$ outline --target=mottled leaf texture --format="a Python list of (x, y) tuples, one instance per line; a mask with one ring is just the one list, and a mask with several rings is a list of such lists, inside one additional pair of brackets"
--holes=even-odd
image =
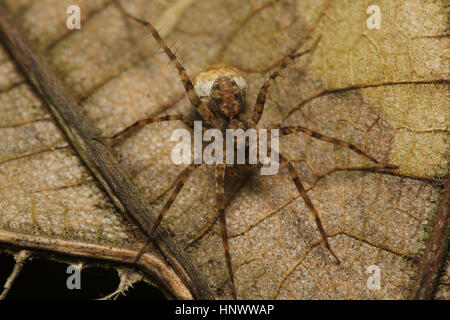
[[(448, 130), (450, 119), (448, 97), (448, 2), (427, 0), (330, 1), (320, 0), (167, 0), (122, 1), (124, 6), (132, 14), (152, 21), (180, 58), (191, 75), (211, 65), (220, 63), (234, 66), (242, 70), (249, 84), (248, 103), (253, 106), (259, 88), (269, 73), (290, 50), (306, 48), (321, 35), (321, 39), (314, 53), (302, 57), (285, 70), (270, 90), (260, 127), (279, 125), (300, 125), (355, 144), (376, 158), (400, 166), (396, 174), (342, 169), (372, 166), (370, 162), (349, 150), (312, 139), (300, 133), (281, 138), (281, 151), (288, 159), (295, 160), (295, 167), (322, 219), (332, 247), (343, 262), (338, 267), (323, 244), (315, 222), (284, 167), (276, 176), (252, 175), (245, 180), (226, 210), (230, 247), (238, 298), (257, 299), (401, 299), (413, 297), (420, 287), (438, 214), (444, 193), (444, 180), (448, 173)], [(125, 261), (123, 257), (138, 252), (146, 238), (137, 225), (118, 210), (82, 162), (52, 117), (46, 105), (27, 82), (5, 49), (0, 48), (0, 250), (16, 253), (17, 261), (40, 249), (53, 253), (52, 259), (65, 261), (64, 253), (80, 263), (93, 258), (97, 264)], [(143, 27), (126, 19), (111, 1), (5, 0), (4, 5), (80, 106), (83, 114), (99, 135), (112, 135), (139, 119), (150, 116), (181, 113), (195, 117), (175, 68)], [(204, 164), (192, 174), (162, 223), (217, 298), (231, 298), (231, 288), (222, 247), (214, 194), (214, 168)], [(185, 125), (176, 122), (155, 124), (144, 128), (114, 149), (121, 166), (128, 173), (156, 216), (170, 193), (174, 180), (185, 167), (173, 165), (170, 155), (175, 142), (170, 141), (171, 131)], [(153, 259), (159, 263), (148, 276), (171, 296), (190, 298), (176, 274), (152, 248)], [(431, 282), (433, 298), (449, 299), (448, 263), (440, 261), (444, 270), (440, 279)], [(67, 5), (79, 4), (82, 15), (81, 30), (66, 29)], [(366, 21), (371, 15), (365, 12), (371, 3), (380, 6), (381, 29), (368, 29)], [(369, 266), (377, 266), (380, 272), (380, 288), (368, 285), (374, 273), (368, 271)], [(230, 194), (239, 177), (227, 182), (226, 192)], [(137, 275), (130, 271), (127, 284)], [(20, 247), (31, 251), (18, 253)]]

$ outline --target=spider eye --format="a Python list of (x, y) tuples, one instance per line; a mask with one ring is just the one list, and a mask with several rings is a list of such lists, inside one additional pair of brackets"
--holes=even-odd
[(241, 90), (244, 95), (246, 94), (247, 90), (247, 84), (245, 80), (242, 76), (240, 72), (236, 68), (224, 66), (214, 66), (199, 73), (194, 77), (193, 81), (194, 89), (197, 95), (204, 103), (208, 103), (211, 99), (213, 86), (217, 79), (226, 77), (232, 79), (238, 86)]

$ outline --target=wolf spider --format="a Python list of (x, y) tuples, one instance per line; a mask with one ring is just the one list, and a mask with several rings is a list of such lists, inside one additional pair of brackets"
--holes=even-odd
[[(241, 128), (245, 130), (256, 127), (260, 120), (264, 109), (267, 92), (271, 84), (294, 59), (313, 51), (321, 37), (319, 37), (309, 49), (299, 53), (294, 50), (287, 55), (265, 81), (259, 91), (251, 118), (247, 120), (241, 112), (246, 105), (246, 97), (247, 84), (237, 69), (224, 66), (215, 66), (199, 73), (192, 82), (183, 66), (150, 22), (136, 17), (126, 12), (120, 4), (116, 2), (124, 15), (147, 28), (162, 49), (177, 69), (191, 104), (206, 123), (206, 128), (217, 128), (224, 134), (226, 129), (236, 129)], [(224, 212), (226, 207), (224, 197), (225, 178), (228, 165), (215, 163), (215, 179), (216, 207), (218, 212), (224, 253), (229, 277), (232, 289), (232, 297), (236, 299), (236, 291), (229, 249), (227, 226)], [(279, 153), (279, 160), (286, 166), (290, 175), (298, 191), (314, 218), (326, 248), (336, 260), (336, 264), (340, 264), (340, 260), (331, 248), (320, 217), (305, 189), (292, 163)], [(387, 169), (396, 169), (396, 166), (381, 162), (366, 153), (351, 143), (319, 133), (302, 126), (288, 126), (284, 127), (278, 127), (280, 136), (301, 132), (310, 137), (350, 149)], [(145, 125), (167, 121), (182, 121), (189, 127), (194, 128), (193, 120), (183, 115), (167, 115), (159, 117), (139, 120), (111, 137), (101, 137), (103, 141), (107, 142), (112, 146), (116, 145)], [(175, 188), (159, 214), (149, 234), (149, 240), (153, 238), (154, 234), (162, 219), (177, 197), (190, 174), (200, 165), (191, 163), (177, 178)], [(136, 258), (137, 262), (145, 249), (145, 245)]]

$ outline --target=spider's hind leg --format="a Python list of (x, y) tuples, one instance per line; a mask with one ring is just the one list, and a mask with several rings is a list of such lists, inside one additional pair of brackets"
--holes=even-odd
[(328, 250), (335, 259), (338, 265), (342, 262), (340, 260), (337, 256), (333, 251), (328, 241), (328, 236), (324, 229), (321, 219), (311, 200), (302, 184), (298, 175), (294, 167), (288, 159), (284, 158), (280, 153), (279, 155), (281, 161), (286, 164), (290, 175), (296, 186), (301, 196), (305, 202), (310, 211), (313, 215), (317, 226), (320, 232), (325, 245)]
[(225, 180), (226, 164), (217, 164), (215, 167), (216, 189), (216, 204), (219, 215), (219, 219), (221, 230), (222, 240), (226, 262), (229, 276), (231, 282), (233, 299), (237, 299), (236, 290), (234, 281), (234, 277), (232, 268), (230, 252), (229, 253), (228, 235), (226, 222), (225, 215), (225, 205), (224, 190)]

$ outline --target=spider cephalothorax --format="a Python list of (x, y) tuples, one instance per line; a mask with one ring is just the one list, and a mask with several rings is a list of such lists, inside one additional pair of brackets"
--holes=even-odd
[(247, 90), (247, 84), (245, 80), (238, 70), (235, 68), (224, 66), (214, 66), (203, 71), (197, 74), (193, 79), (194, 88), (196, 93), (202, 101), (204, 103), (219, 117), (231, 119), (238, 117), (245, 107), (246, 102), (245, 97)]
[[(212, 67), (196, 75), (192, 82), (186, 71), (175, 55), (162, 39), (150, 22), (139, 19), (127, 13), (119, 4), (120, 8), (125, 15), (146, 27), (177, 69), (191, 103), (200, 115), (204, 124), (204, 128), (215, 128), (224, 131), (228, 129), (252, 129), (256, 127), (261, 118), (264, 108), (267, 92), (271, 84), (289, 64), (296, 58), (313, 51), (320, 40), (320, 36), (309, 49), (299, 53), (292, 51), (286, 56), (265, 81), (260, 89), (250, 118), (246, 120), (239, 116), (246, 106), (245, 96), (247, 91), (247, 85), (244, 79), (237, 69), (231, 67), (219, 66)], [(224, 162), (218, 163), (214, 163), (216, 184), (215, 188), (216, 204), (221, 231), (224, 253), (231, 285), (233, 298), (237, 297), (228, 242), (227, 224), (225, 218), (225, 206), (224, 188), (227, 169), (230, 170)], [(324, 245), (337, 262), (341, 262), (332, 249), (328, 241), (328, 236), (324, 228), (319, 215), (305, 189), (295, 168), (289, 160), (280, 153), (279, 156), (280, 162), (286, 166), (289, 174), (297, 189), (313, 217), (321, 234)], [(301, 126), (287, 126), (278, 128), (280, 136), (287, 135), (300, 132), (313, 138), (339, 146), (347, 148), (368, 159), (389, 169), (395, 169), (396, 166), (379, 161), (354, 145), (345, 141), (316, 132)], [(127, 137), (133, 132), (147, 124), (175, 120), (184, 122), (188, 127), (194, 128), (194, 121), (185, 115), (169, 115), (139, 120), (112, 137), (108, 138), (112, 146)], [(149, 235), (152, 238), (165, 213), (169, 210), (189, 176), (201, 164), (193, 163), (186, 167), (178, 177), (175, 183), (175, 188), (159, 214)], [(139, 254), (136, 261), (140, 258)]]

